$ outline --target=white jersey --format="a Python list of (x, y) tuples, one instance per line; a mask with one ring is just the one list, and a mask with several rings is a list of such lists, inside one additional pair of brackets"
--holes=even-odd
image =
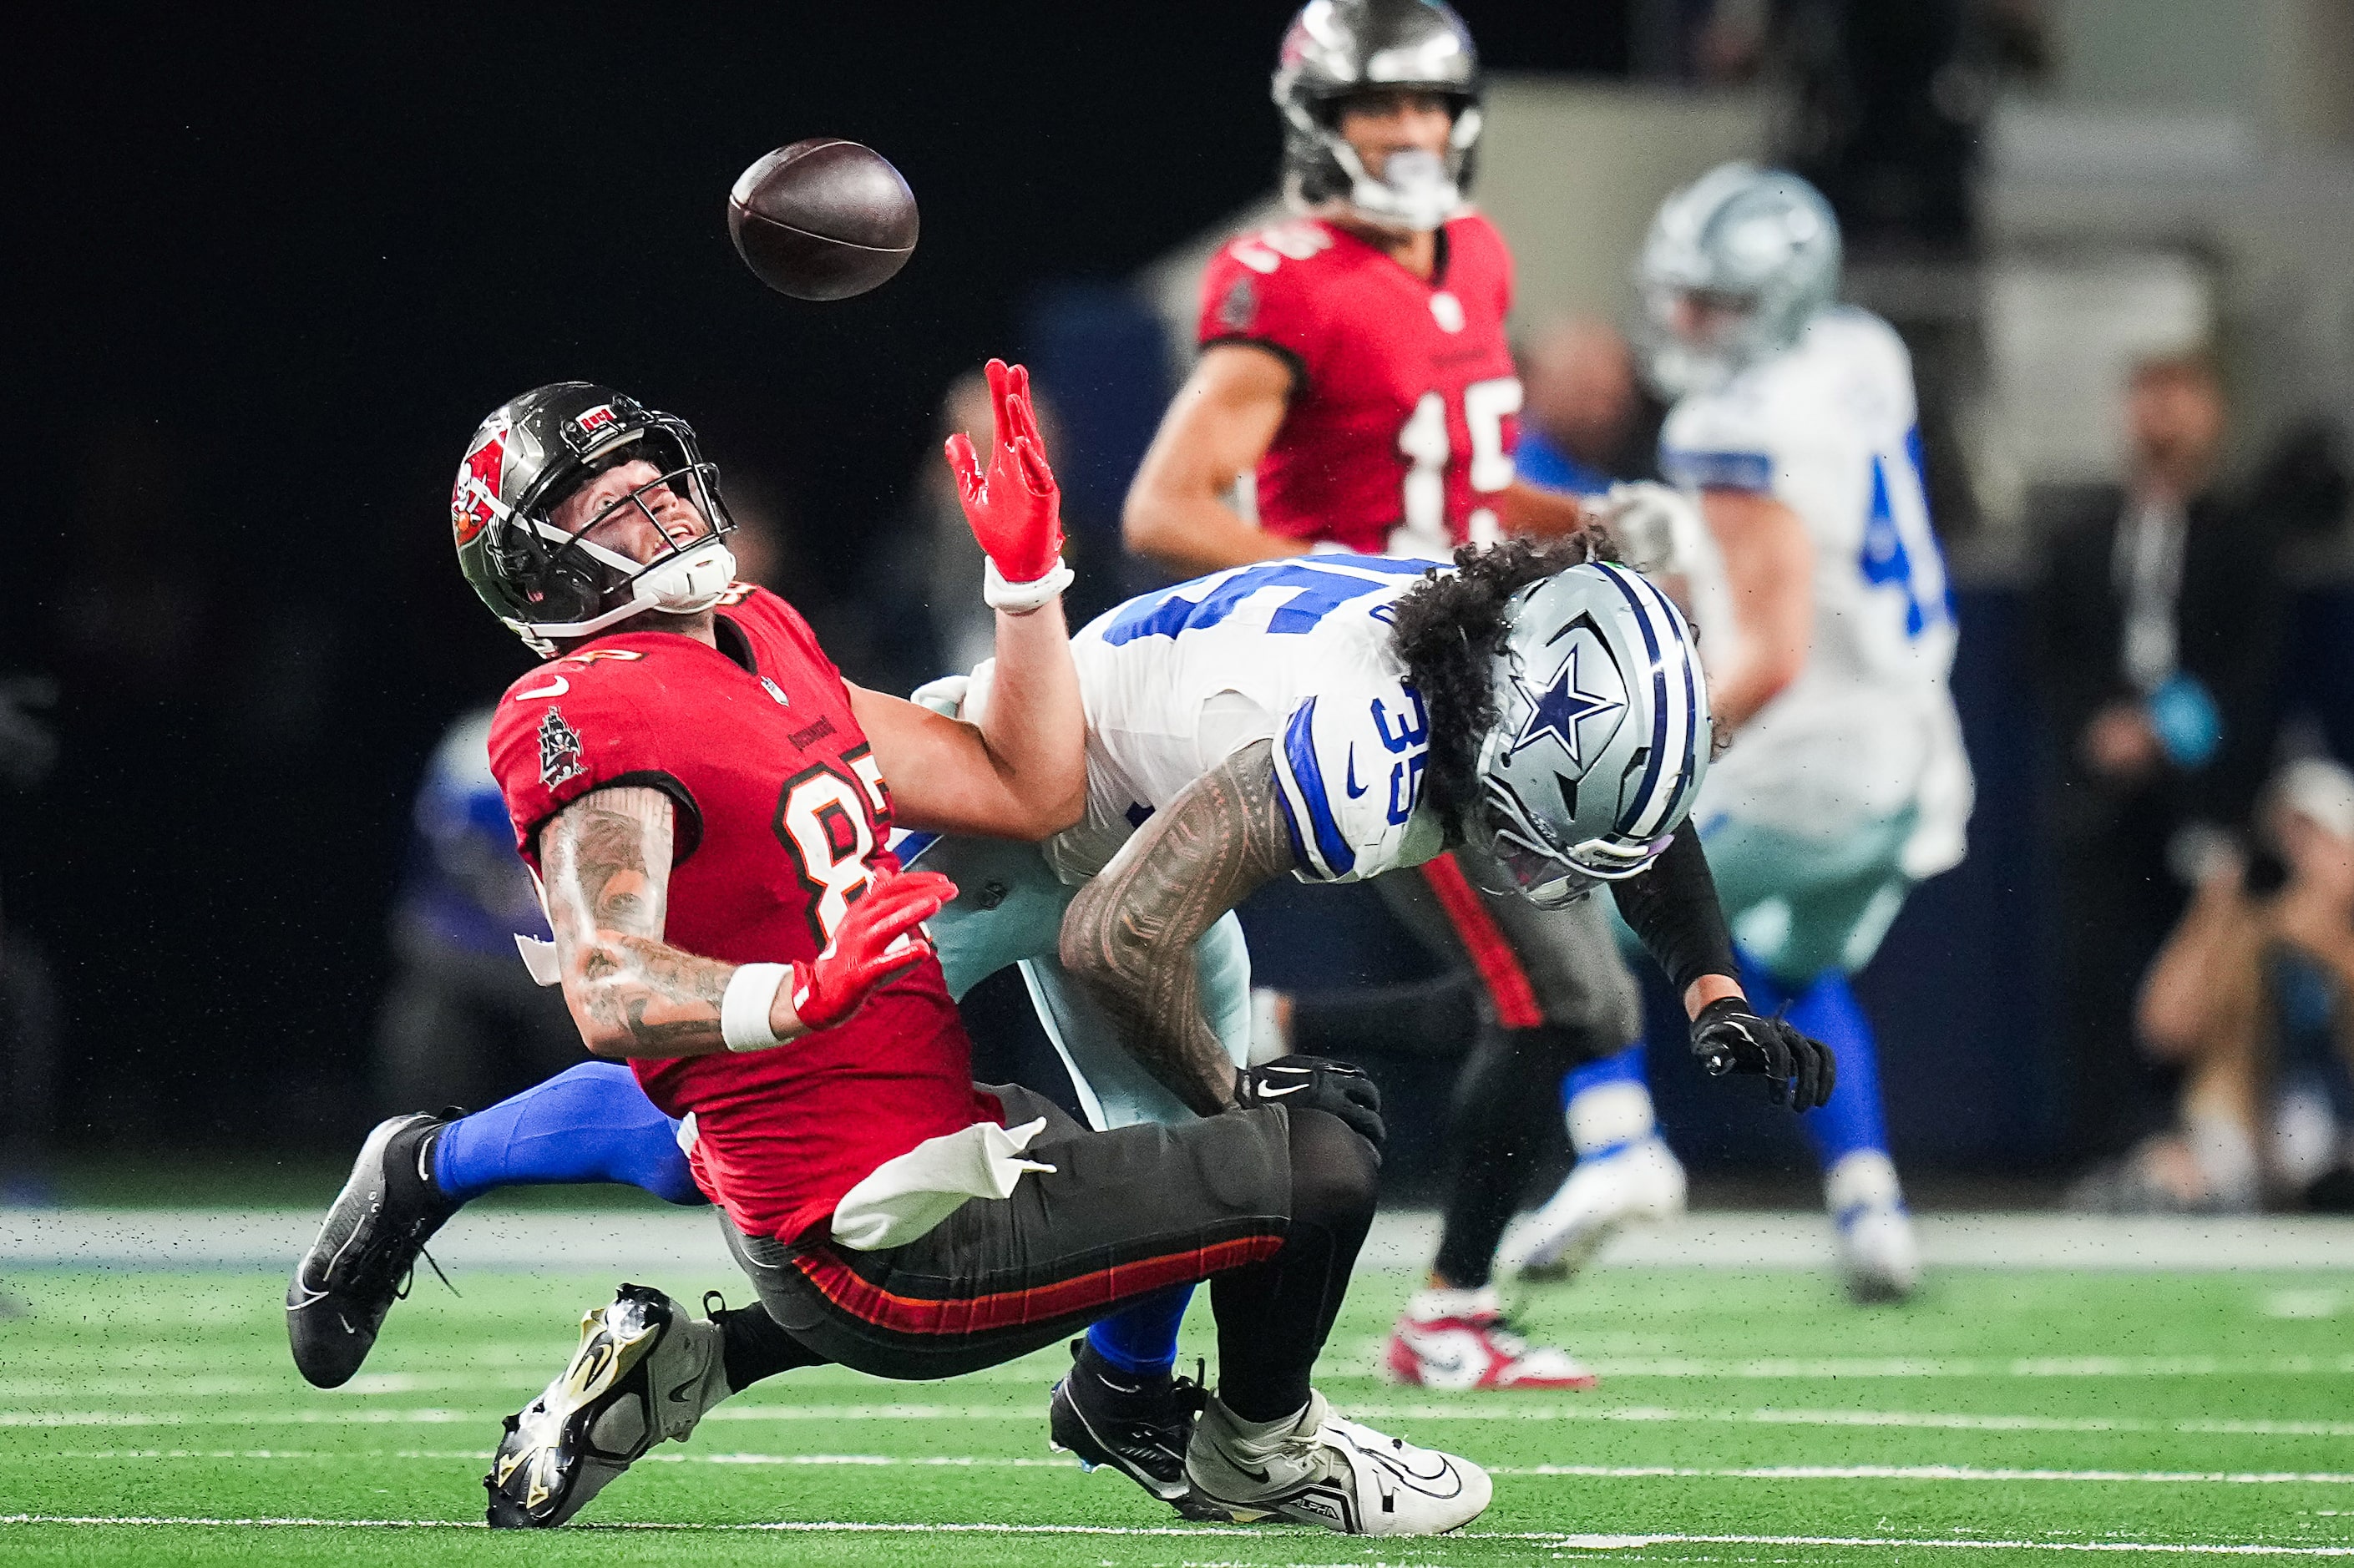
[(1049, 863), (1066, 884), (1094, 876), (1149, 817), (1234, 753), (1261, 739), (1273, 739), (1279, 795), (1304, 880), (1354, 881), (1431, 859), (1443, 846), (1443, 827), (1419, 805), (1427, 750), (1428, 717), (1390, 648), (1391, 608), (1436, 562), (1322, 555), (1243, 567), (1140, 597), (1105, 614), (1078, 633), (1072, 643), (1087, 717), (1088, 789), (1086, 818), (1044, 845)]
[[(1813, 636), (1798, 677), (1744, 726), (1708, 775), (1695, 817), (1703, 822), (1727, 816), (1821, 840), (1917, 810), (1916, 826), (1903, 851), (1903, 869), (1917, 880), (1959, 862), (1974, 790), (1947, 683), (1956, 637), (1950, 590), (1925, 498), (1909, 356), (1893, 330), (1872, 314), (1844, 306), (1819, 313), (1791, 350), (1742, 372), (1719, 390), (1680, 401), (1661, 430), (1661, 470), (1685, 488), (1733, 488), (1771, 494), (1799, 516), (1815, 546)], [(1703, 652), (1731, 642), (1719, 561), (1705, 558), (1693, 572)]]

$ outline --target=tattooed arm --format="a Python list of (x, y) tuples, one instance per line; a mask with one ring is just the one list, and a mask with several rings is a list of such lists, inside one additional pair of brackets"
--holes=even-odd
[(1217, 919), (1258, 886), (1297, 864), (1277, 790), (1269, 740), (1249, 746), (1193, 784), (1168, 808), (1155, 814), (1071, 904), (1061, 927), (1060, 959), (1107, 1011), (1137, 1059), (1199, 1115), (1214, 1115), (1233, 1105), (1235, 1068), (1200, 1007), (1193, 945)]
[[(736, 966), (682, 951), (663, 942), (673, 843), (673, 802), (662, 790), (639, 786), (597, 789), (571, 803), (542, 831), (540, 847), (547, 905), (561, 967), (563, 994), (590, 1053), (605, 1057), (678, 1057), (721, 1052), (720, 1003)], [(804, 1032), (781, 985), (770, 1012), (770, 1028), (780, 1039)]]

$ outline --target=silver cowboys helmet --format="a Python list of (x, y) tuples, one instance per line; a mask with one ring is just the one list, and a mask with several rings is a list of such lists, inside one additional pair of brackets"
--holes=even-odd
[(1812, 318), (1836, 300), (1843, 254), (1838, 223), (1827, 201), (1809, 183), (1793, 174), (1737, 162), (1720, 165), (1666, 199), (1655, 217), (1638, 265), (1645, 367), (1657, 390), (1670, 397), (1714, 389), (1738, 372), (1796, 344)]
[(1603, 883), (1646, 871), (1686, 819), (1709, 766), (1712, 740), (1706, 685), (1686, 620), (1660, 590), (1639, 574), (1616, 563), (1591, 563), (1566, 569), (1521, 589), (1505, 606), (1506, 629), (1491, 664), (1498, 723), (1483, 740), (1478, 760), (1480, 799), (1468, 819), (1466, 869), (1494, 892), (1517, 892), (1547, 907), (1567, 903)]
[[(1474, 150), (1481, 129), (1480, 78), (1476, 50), (1468, 27), (1442, 0), (1311, 0), (1295, 16), (1283, 38), (1271, 91), (1286, 126), (1282, 185), (1287, 203), (1303, 214), (1341, 208), (1363, 221), (1396, 232), (1434, 231), (1460, 207), (1471, 178)], [(1452, 132), (1442, 158), (1414, 150), (1392, 154), (1378, 178), (1370, 174), (1337, 128), (1341, 103), (1352, 95), (1394, 87), (1443, 94), (1453, 111)]]
[[(704, 458), (686, 422), (593, 383), (567, 382), (540, 387), (501, 406), (477, 427), (452, 488), (451, 523), (462, 573), (489, 609), (543, 658), (555, 655), (557, 641), (586, 638), (639, 613), (693, 614), (714, 605), (734, 577), (737, 565), (723, 537), (734, 525), (718, 494), (716, 469)], [(607, 503), (594, 516), (556, 518), (565, 501), (610, 469), (642, 461), (652, 473)], [(618, 523), (640, 514), (658, 531), (665, 548), (643, 563), (617, 546)], [(658, 512), (676, 517), (679, 500), (692, 509), (701, 527), (684, 537), (663, 525)]]

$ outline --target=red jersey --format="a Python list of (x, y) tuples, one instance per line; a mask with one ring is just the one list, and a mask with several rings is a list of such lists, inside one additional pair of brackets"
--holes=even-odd
[[(675, 632), (631, 630), (604, 636), (522, 678), (499, 703), (489, 749), (525, 859), (538, 872), (537, 835), (562, 807), (600, 786), (650, 786), (674, 801), (674, 848), (663, 940), (685, 951), (737, 964), (813, 959), (852, 903), (896, 862), (885, 847), (891, 800), (839, 674), (798, 612), (769, 590), (737, 583), (721, 601), (716, 625), (723, 652)], [(969, 1043), (936, 959), (931, 959), (873, 992), (848, 1020), (767, 1051), (631, 1061), (647, 1096), (671, 1116), (695, 1116), (697, 1181), (747, 1234), (790, 1238), (827, 1218), (843, 1194), (877, 1167), (927, 1140), (1002, 1113), (971, 1087)]]
[(1457, 543), (1500, 537), (1491, 497), (1511, 483), (1522, 393), (1503, 326), (1511, 294), (1511, 260), (1501, 237), (1485, 217), (1470, 213), (1444, 224), (1435, 274), (1425, 281), (1363, 239), (1320, 218), (1298, 218), (1231, 241), (1214, 257), (1204, 275), (1198, 338), (1203, 347), (1233, 341), (1264, 345), (1289, 364), (1296, 378), (1288, 411), (1255, 475), (1260, 524), (1270, 533), (1338, 544), (1360, 552), (1443, 556)]

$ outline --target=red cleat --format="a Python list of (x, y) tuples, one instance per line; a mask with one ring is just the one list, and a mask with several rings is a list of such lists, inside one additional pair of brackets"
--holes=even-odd
[(1550, 1347), (1534, 1347), (1510, 1328), (1494, 1288), (1474, 1290), (1428, 1288), (1416, 1294), (1396, 1324), (1385, 1355), (1385, 1372), (1393, 1380), (1414, 1386), (1457, 1391), (1492, 1390), (1584, 1391), (1598, 1385), (1596, 1374), (1564, 1351)]

